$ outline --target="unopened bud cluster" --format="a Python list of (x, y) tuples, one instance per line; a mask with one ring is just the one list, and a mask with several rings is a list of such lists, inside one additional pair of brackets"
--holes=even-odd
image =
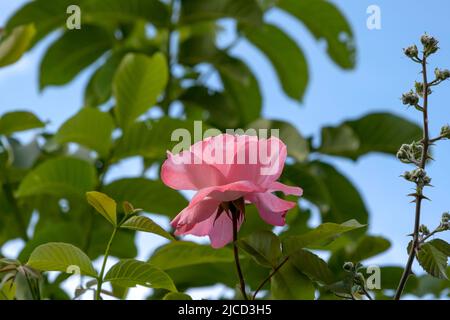
[(434, 53), (439, 49), (438, 44), (438, 40), (433, 37), (426, 34), (424, 34), (421, 38), (421, 42), (424, 48), (424, 55), (427, 56), (428, 56)]
[(441, 222), (439, 227), (438, 228), (438, 229), (443, 231), (448, 230), (450, 230), (450, 213), (446, 212), (442, 214)]
[(446, 139), (450, 139), (450, 126), (448, 125), (444, 125), (441, 129), (440, 135), (441, 137)]
[(423, 234), (424, 235), (429, 235), (430, 233), (430, 231), (426, 225), (420, 225), (419, 228), (419, 232)]
[(410, 172), (409, 171), (405, 172), (402, 176), (407, 180), (415, 183), (421, 186), (429, 186), (431, 182), (431, 178), (427, 176), (426, 172), (422, 168), (418, 168)]
[(450, 70), (446, 69), (440, 70), (442, 69), (436, 68), (434, 72), (435, 74), (436, 79), (441, 81), (448, 80), (446, 79), (450, 78)]
[(412, 163), (417, 164), (421, 159), (423, 149), (423, 145), (422, 144), (417, 142), (413, 142), (412, 144), (403, 144), (400, 148), (396, 155), (398, 159), (404, 163)]
[[(424, 84), (421, 82), (417, 82), (416, 80), (415, 85), (415, 90), (417, 94), (421, 97), (423, 97), (424, 91)], [(433, 92), (431, 90), (428, 86), (427, 91), (427, 93), (430, 94)]]
[(418, 49), (416, 45), (413, 45), (404, 49), (404, 53), (407, 57), (412, 58), (418, 58)]
[(419, 97), (416, 93), (411, 90), (412, 91), (403, 94), (402, 97), (402, 102), (404, 105), (408, 105), (413, 106), (417, 105), (419, 101)]

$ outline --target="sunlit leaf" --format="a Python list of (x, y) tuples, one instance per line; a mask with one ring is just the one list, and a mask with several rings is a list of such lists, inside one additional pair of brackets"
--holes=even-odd
[(119, 284), (126, 287), (133, 287), (137, 285), (153, 288), (161, 288), (176, 292), (177, 290), (171, 278), (164, 272), (148, 263), (136, 260), (130, 260), (121, 260), (111, 268), (105, 276), (105, 281)]
[(142, 216), (135, 216), (130, 218), (120, 226), (123, 228), (139, 231), (151, 233), (159, 235), (170, 240), (174, 240), (173, 236), (149, 218)]
[(45, 126), (45, 125), (37, 116), (30, 112), (26, 111), (13, 111), (15, 112), (10, 112), (3, 114), (0, 118), (0, 135), (9, 135), (15, 132), (25, 131), (30, 129), (41, 128)]
[(116, 206), (117, 207), (115, 200), (114, 200), (105, 194), (100, 192), (95, 191), (91, 191), (86, 193), (86, 197), (89, 204), (96, 209), (97, 212), (99, 213), (112, 224), (115, 226), (117, 222)]
[(26, 265), (42, 271), (58, 271), (72, 273), (74, 269), (80, 271), (80, 274), (96, 277), (97, 273), (93, 267), (91, 262), (87, 255), (78, 248), (70, 244), (52, 242), (44, 244), (36, 248), (32, 253)]
[(4, 38), (0, 43), (0, 68), (14, 63), (20, 59), (23, 54), (27, 51), (35, 34), (36, 31), (33, 25), (25, 25), (14, 28), (9, 35)]
[(447, 264), (447, 258), (446, 254), (437, 249), (432, 243), (426, 243), (421, 246), (419, 251), (417, 255), (418, 260), (423, 269), (431, 275), (437, 278), (448, 279), (446, 272)]

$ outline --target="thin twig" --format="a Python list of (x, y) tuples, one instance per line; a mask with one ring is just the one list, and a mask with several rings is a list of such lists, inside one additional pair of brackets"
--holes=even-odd
[[(415, 256), (415, 252), (420, 242), (419, 233), (422, 198), (423, 200), (422, 192), (422, 188), (418, 186), (417, 189), (418, 191), (416, 197), (415, 219), (413, 237), (413, 241), (407, 262), (394, 298), (394, 300), (399, 300), (401, 296), (411, 271)], [(428, 93), (429, 85), (427, 79), (427, 56), (424, 54), (422, 61), (423, 87), (423, 137), (422, 144), (423, 146), (419, 168), (425, 169), (428, 156), (428, 151), (430, 143), (428, 125)]]
[(260, 284), (256, 290), (253, 295), (253, 300), (255, 300), (257, 295), (267, 282), (271, 280), (271, 279), (279, 270), (288, 260), (289, 258), (289, 256), (288, 256), (274, 269), (273, 270), (265, 280)]

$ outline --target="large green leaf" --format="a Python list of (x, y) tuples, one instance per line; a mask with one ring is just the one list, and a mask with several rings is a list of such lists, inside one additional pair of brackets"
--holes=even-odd
[(7, 30), (11, 30), (16, 27), (27, 24), (34, 24), (37, 32), (36, 35), (37, 40), (39, 40), (57, 27), (62, 26), (66, 20), (68, 16), (65, 14), (67, 9), (70, 5), (79, 5), (81, 1), (79, 0), (60, 0), (56, 1), (40, 0), (35, 0), (27, 3), (14, 13), (7, 23), (6, 28)]
[(341, 67), (347, 69), (353, 68), (355, 64), (355, 47), (353, 34), (350, 25), (335, 5), (325, 0), (279, 0), (277, 6), (300, 20), (309, 30), (313, 34), (317, 40), (325, 40), (327, 44), (327, 51), (329, 56)]
[(122, 127), (126, 127), (138, 117), (144, 113), (156, 103), (158, 97), (162, 92), (166, 85), (168, 78), (168, 70), (166, 58), (163, 54), (157, 53), (151, 57), (141, 54), (134, 54), (130, 53), (124, 57), (115, 75), (113, 83), (113, 92), (116, 99), (116, 113), (118, 121)]
[(117, 69), (123, 57), (123, 53), (117, 53), (112, 55), (94, 72), (89, 81), (85, 89), (84, 98), (84, 103), (86, 107), (95, 107), (100, 105), (106, 102), (111, 98), (112, 92), (112, 83)]
[(134, 216), (125, 221), (121, 226), (121, 228), (124, 228), (139, 231), (151, 233), (159, 235), (170, 240), (174, 240), (173, 236), (152, 220), (146, 217), (142, 216)]
[(88, 26), (84, 26), (79, 30), (71, 30), (67, 31), (57, 40), (51, 45), (42, 60), (40, 67), (40, 88), (42, 89), (49, 85), (62, 85), (66, 84), (75, 78), (82, 70), (90, 65), (103, 55), (112, 45), (112, 37), (107, 31), (99, 27)]
[(114, 226), (118, 225), (117, 224), (117, 214), (116, 210), (117, 206), (116, 201), (103, 193), (95, 191), (91, 191), (86, 193), (87, 202), (99, 213)]
[(327, 263), (319, 257), (313, 253), (306, 250), (300, 249), (289, 255), (289, 259), (294, 266), (311, 279), (319, 282), (325, 285), (329, 285), (335, 281), (334, 276), (332, 272), (328, 267)]
[(309, 77), (307, 63), (302, 51), (292, 39), (276, 26), (271, 24), (265, 24), (261, 27), (257, 28), (248, 28), (244, 29), (245, 36), (266, 55), (273, 65), (283, 88), (287, 95), (294, 99), (300, 100), (303, 98), (307, 85)]
[(313, 300), (314, 298), (315, 289), (312, 282), (298, 269), (295, 266), (292, 262), (288, 260), (271, 279), (271, 294), (274, 299), (293, 300)]
[(447, 242), (441, 239), (434, 239), (427, 242), (437, 249), (443, 253), (448, 257), (450, 257), (450, 244)]
[(447, 263), (447, 257), (445, 253), (436, 248), (432, 243), (426, 243), (421, 246), (417, 256), (419, 263), (425, 271), (434, 277), (444, 279), (449, 279), (446, 273)]
[(121, 260), (110, 269), (106, 275), (104, 280), (126, 287), (132, 287), (139, 285), (151, 288), (157, 288), (168, 289), (166, 290), (177, 292), (177, 290), (171, 278), (163, 271), (151, 265), (151, 264), (136, 260), (130, 260)]
[(27, 263), (27, 265), (42, 271), (58, 271), (70, 273), (75, 272), (72, 270), (79, 270), (81, 274), (96, 277), (97, 275), (88, 256), (78, 248), (70, 244), (65, 243), (49, 242), (51, 243), (44, 244), (36, 248), (32, 253)]
[(358, 221), (354, 220), (350, 220), (341, 224), (331, 223), (324, 223), (320, 225), (316, 228), (304, 234), (295, 236), (290, 236), (283, 239), (283, 250), (285, 254), (288, 254), (307, 247), (313, 247), (318, 246), (325, 245), (329, 243), (344, 233), (357, 229), (364, 227), (364, 225), (361, 225)]
[(97, 180), (95, 168), (87, 162), (76, 158), (62, 157), (47, 160), (30, 172), (22, 181), (17, 192), (18, 197), (37, 195), (53, 195), (62, 196), (73, 195), (83, 197), (85, 192), (94, 189)]
[(293, 185), (301, 186), (304, 190), (304, 198), (315, 204), (320, 210), (323, 221), (329, 221), (341, 223), (351, 219), (355, 219), (364, 224), (368, 221), (368, 212), (359, 192), (351, 182), (331, 165), (318, 161), (314, 161), (307, 164), (302, 164), (286, 165), (283, 174), (283, 179)]
[[(114, 160), (120, 159), (133, 156), (142, 156), (151, 159), (162, 159), (166, 157), (167, 151), (171, 151), (175, 146), (179, 144), (184, 147), (187, 148), (196, 141), (192, 141), (192, 137), (194, 137), (193, 122), (166, 117), (158, 119), (144, 122), (137, 122), (131, 125), (118, 142), (114, 154)], [(179, 136), (177, 132), (181, 134)]]
[(255, 26), (262, 24), (262, 12), (256, 1), (252, 0), (210, 0), (206, 1), (202, 0), (182, 0), (181, 6), (180, 23), (183, 24), (187, 24), (194, 23), (205, 20), (212, 20), (224, 18), (234, 18), (243, 23)]
[(45, 125), (37, 116), (30, 112), (26, 111), (13, 111), (15, 112), (10, 112), (3, 114), (0, 118), (0, 135), (9, 135), (15, 132), (44, 127)]
[(421, 128), (417, 125), (403, 118), (387, 113), (373, 113), (356, 120), (347, 121), (336, 127), (326, 127), (322, 129), (321, 145), (317, 151), (327, 154), (345, 157), (355, 160), (361, 156), (371, 152), (380, 152), (395, 155), (400, 147), (403, 143), (415, 141), (419, 140), (422, 134)]
[(167, 26), (169, 19), (169, 13), (166, 6), (160, 1), (156, 0), (129, 0), (125, 1), (121, 0), (85, 0), (82, 6), (83, 18), (90, 23), (101, 23), (102, 21), (115, 22), (135, 22), (139, 19), (145, 20), (150, 22), (157, 26)]
[(335, 251), (329, 260), (329, 265), (334, 267), (337, 270), (341, 270), (344, 263), (348, 261), (352, 262), (357, 263), (382, 253), (389, 249), (391, 245), (390, 241), (380, 236), (375, 236), (365, 235), (357, 240), (349, 243), (345, 246)]
[(187, 200), (179, 193), (169, 188), (159, 181), (155, 181), (142, 178), (125, 178), (113, 182), (105, 186), (102, 191), (115, 199), (119, 202), (127, 201), (133, 204), (135, 207), (140, 208), (147, 212), (162, 214), (173, 217), (180, 212), (183, 208), (187, 206)]
[(10, 34), (0, 41), (0, 68), (14, 63), (20, 59), (23, 54), (27, 51), (36, 32), (36, 31), (33, 25), (24, 25), (13, 29)]
[(233, 261), (233, 254), (231, 250), (227, 248), (214, 249), (206, 245), (202, 245), (190, 242), (180, 241), (176, 241), (168, 244), (158, 249), (152, 256), (149, 261), (152, 264), (164, 270), (182, 267), (191, 265), (216, 262), (229, 262)]
[(55, 140), (61, 144), (72, 142), (78, 143), (82, 145), (98, 152), (102, 156), (107, 156), (109, 152), (112, 142), (112, 132), (114, 128), (114, 123), (110, 114), (102, 112), (96, 109), (88, 108), (83, 108), (75, 115), (63, 124), (55, 135)]
[(309, 145), (307, 141), (296, 128), (292, 125), (290, 123), (278, 120), (258, 119), (248, 125), (248, 129), (249, 128), (257, 130), (264, 129), (269, 130), (269, 134), (273, 130), (279, 130), (279, 138), (286, 144), (287, 148), (288, 155), (301, 162), (305, 161), (308, 157), (309, 153)]
[(262, 107), (262, 99), (259, 85), (257, 80), (249, 68), (241, 61), (235, 58), (229, 57), (225, 57), (215, 64), (215, 66), (218, 70), (223, 83), (224, 90), (224, 94), (228, 96), (233, 104), (235, 109), (239, 111), (242, 126), (244, 126), (255, 119), (259, 118)]
[(269, 231), (259, 231), (239, 240), (238, 244), (240, 248), (241, 248), (251, 255), (255, 261), (263, 266), (271, 268), (275, 268), (278, 264), (279, 260), (281, 256), (281, 243), (279, 239), (276, 235)]

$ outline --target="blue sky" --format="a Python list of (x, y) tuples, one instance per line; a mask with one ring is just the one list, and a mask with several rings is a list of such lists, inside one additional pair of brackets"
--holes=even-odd
[[(413, 121), (419, 121), (420, 114), (403, 106), (398, 98), (412, 87), (414, 81), (421, 78), (418, 67), (403, 55), (402, 48), (416, 42), (425, 31), (441, 40), (439, 54), (432, 57), (430, 64), (431, 71), (435, 67), (450, 68), (450, 28), (445, 25), (450, 7), (450, 2), (443, 0), (414, 1), (408, 0), (334, 0), (349, 20), (355, 33), (358, 53), (356, 70), (342, 71), (326, 55), (323, 43), (318, 43), (306, 29), (294, 19), (278, 12), (269, 13), (268, 20), (280, 26), (299, 43), (307, 58), (311, 75), (306, 96), (301, 104), (288, 98), (283, 93), (273, 70), (260, 53), (243, 41), (232, 52), (247, 61), (261, 82), (264, 99), (264, 115), (269, 118), (285, 119), (296, 125), (303, 134), (318, 136), (322, 126), (337, 124), (345, 120), (359, 117), (371, 112), (391, 112), (408, 118)], [(392, 248), (386, 253), (370, 261), (376, 263), (403, 265), (407, 258), (405, 249), (413, 224), (413, 206), (405, 195), (409, 193), (412, 186), (398, 176), (408, 168), (391, 157), (375, 154), (363, 157), (357, 162), (345, 160), (326, 159), (336, 164), (360, 189), (370, 211), (370, 230), (372, 234), (383, 235), (392, 241)], [(44, 41), (15, 65), (0, 70), (0, 113), (17, 109), (30, 109), (44, 119), (51, 120), (50, 129), (57, 129), (59, 125), (81, 107), (83, 90), (91, 71), (84, 72), (70, 86), (49, 88), (42, 93), (38, 92), (38, 65), (49, 41)], [(450, 188), (450, 142), (438, 143), (434, 153), (435, 161), (429, 169), (435, 188), (429, 189), (428, 196), (434, 201), (425, 203), (423, 211), (423, 222), (431, 227), (439, 223), (442, 212), (450, 210), (449, 192)], [(436, 136), (441, 126), (450, 122), (450, 82), (437, 87), (430, 100), (430, 116), (431, 130)], [(368, 5), (378, 5), (381, 10), (381, 30), (369, 30), (366, 26)], [(0, 25), (4, 24), (9, 15), (23, 4), (24, 0), (0, 1)], [(113, 176), (126, 175), (138, 172), (138, 165), (131, 160), (116, 168)], [(147, 244), (155, 238), (140, 237), (139, 243), (143, 244), (140, 255), (145, 257), (151, 249)]]

